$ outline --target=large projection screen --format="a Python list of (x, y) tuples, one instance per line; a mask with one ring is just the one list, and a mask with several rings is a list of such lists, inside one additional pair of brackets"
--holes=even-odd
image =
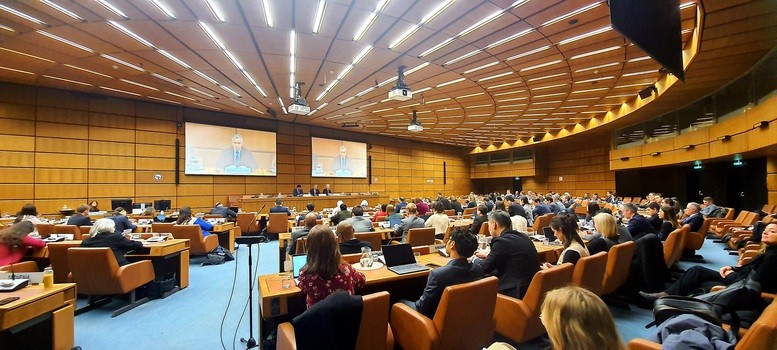
[(271, 132), (200, 124), (187, 122), (185, 126), (185, 175), (221, 175), (244, 176), (276, 176), (276, 134)]
[(367, 178), (367, 151), (365, 143), (354, 142), (330, 139), (311, 137), (312, 161), (312, 177), (330, 177), (353, 178)]

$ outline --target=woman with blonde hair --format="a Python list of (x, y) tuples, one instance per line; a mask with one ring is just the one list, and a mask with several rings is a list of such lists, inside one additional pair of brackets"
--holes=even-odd
[(309, 308), (329, 295), (339, 291), (346, 291), (353, 296), (355, 289), (362, 288), (365, 283), (365, 276), (342, 259), (336, 236), (328, 226), (318, 225), (310, 230), (307, 241), (307, 264), (300, 270), (299, 287), (306, 296), (306, 304)]
[(580, 287), (568, 286), (548, 292), (542, 305), (540, 319), (546, 329), (554, 350), (587, 350), (591, 349), (612, 350), (624, 350), (625, 347), (620, 338), (611, 313), (602, 300), (593, 293)]

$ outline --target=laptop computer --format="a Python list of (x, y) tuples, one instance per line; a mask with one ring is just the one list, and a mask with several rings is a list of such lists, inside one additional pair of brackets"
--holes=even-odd
[(389, 219), (389, 228), (393, 228), (397, 225), (401, 225), (402, 218), (396, 217)]
[(544, 236), (548, 239), (548, 242), (552, 242), (556, 240), (557, 239), (554, 232), (551, 227), (547, 226), (542, 228)]
[(388, 269), (389, 270), (400, 275), (423, 271), (429, 270), (430, 268), (417, 264), (410, 244), (399, 244), (397, 245), (388, 245), (382, 246), (382, 250), (385, 262)]
[(299, 278), (301, 269), (307, 262), (307, 258), (306, 254), (300, 254), (296, 255), (293, 255), (291, 261), (292, 259), (292, 268), (295, 284), (299, 284)]

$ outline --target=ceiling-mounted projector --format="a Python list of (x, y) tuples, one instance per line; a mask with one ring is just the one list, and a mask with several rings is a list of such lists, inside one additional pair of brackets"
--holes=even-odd
[(288, 112), (292, 114), (305, 115), (309, 114), (311, 110), (306, 101), (301, 95), (301, 89), (302, 83), (297, 82), (295, 88), (295, 95), (292, 102), (288, 108)]
[(420, 122), (418, 121), (417, 116), (416, 110), (413, 110), (413, 117), (411, 123), (408, 125), (407, 130), (411, 132), (420, 132), (424, 130), (424, 129)]
[(404, 101), (408, 100), (412, 98), (412, 92), (409, 88), (404, 81), (404, 73), (403, 73), (405, 66), (398, 66), (398, 76), (396, 85), (390, 90), (388, 94), (388, 98), (393, 100)]

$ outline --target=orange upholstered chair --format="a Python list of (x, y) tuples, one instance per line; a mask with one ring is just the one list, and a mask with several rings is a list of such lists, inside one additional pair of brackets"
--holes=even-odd
[(572, 264), (566, 263), (559, 266), (538, 271), (534, 276), (522, 300), (498, 294), (494, 316), (496, 320), (496, 332), (517, 343), (521, 343), (546, 333), (546, 331), (539, 318), (542, 303), (547, 292), (567, 285), (571, 282), (574, 268)]
[(428, 228), (413, 228), (408, 230), (407, 235), (407, 240), (411, 247), (426, 246), (434, 244), (435, 240), (435, 228), (432, 227)]
[(47, 238), (52, 232), (53, 234), (54, 224), (42, 223), (40, 224), (35, 225), (35, 228), (38, 233), (42, 238)]
[(602, 288), (602, 283), (608, 259), (608, 252), (600, 252), (594, 255), (582, 258), (575, 264), (572, 280), (573, 285), (587, 289), (595, 294), (600, 295)]
[(140, 287), (154, 280), (155, 276), (152, 261), (144, 260), (126, 265), (120, 267), (111, 249), (103, 246), (103, 248), (70, 248), (68, 252), (68, 259), (71, 272), (72, 281), (76, 283), (78, 292), (89, 296), (89, 305), (77, 313), (82, 313), (100, 305), (95, 297), (129, 294), (129, 304), (113, 312), (112, 317), (117, 316), (146, 302), (149, 298), (136, 299), (135, 290)]
[(374, 251), (380, 251), (382, 242), (382, 234), (379, 232), (364, 232), (362, 233), (355, 233), (354, 236), (361, 241), (366, 241), (371, 243)]
[(396, 341), (403, 349), (425, 350), (440, 349), (480, 349), (488, 345), (492, 342), (494, 330), (494, 321), (493, 317), (498, 289), (498, 279), (494, 276), (467, 283), (446, 287), (432, 320), (408, 306), (400, 303), (394, 304), (391, 311), (390, 322)]
[(0, 271), (5, 272), (39, 272), (40, 270), (37, 263), (34, 261), (20, 261), (20, 262), (8, 265), (0, 266)]
[[(355, 350), (372, 350), (383, 349), (392, 350), (394, 347), (394, 340), (391, 328), (388, 325), (390, 297), (388, 292), (384, 291), (363, 296), (363, 307)], [(292, 350), (297, 349), (295, 337), (295, 331), (293, 325), (288, 322), (278, 325), (277, 340), (277, 350)]]
[(217, 248), (219, 244), (217, 235), (202, 236), (200, 225), (174, 225), (172, 228), (172, 234), (175, 239), (189, 239), (190, 243), (190, 255), (204, 255), (212, 251)]
[(72, 225), (55, 225), (53, 228), (51, 233), (56, 234), (73, 234), (73, 240), (82, 240), (82, 235), (81, 230), (78, 226)]
[(54, 278), (54, 283), (67, 283), (70, 270), (68, 259), (68, 249), (71, 248), (80, 246), (80, 242), (74, 241), (65, 241), (63, 242), (48, 243), (47, 247), (50, 264), (53, 270)]
[(671, 232), (664, 243), (664, 259), (668, 269), (677, 263), (682, 255), (687, 234), (690, 230), (688, 226), (684, 226)]
[(152, 223), (152, 232), (157, 233), (172, 233), (172, 229), (175, 224), (171, 222), (169, 223)]
[(288, 222), (289, 216), (285, 213), (270, 213), (268, 222), (267, 227), (267, 234), (276, 234), (289, 231), (289, 226)]
[(624, 284), (627, 280), (631, 263), (635, 248), (635, 244), (633, 241), (629, 241), (613, 246), (608, 253), (608, 257), (602, 284), (602, 288), (601, 295), (606, 295), (614, 292)]
[(260, 231), (260, 227), (256, 221), (256, 217), (257, 217), (255, 213), (238, 213), (236, 220), (236, 225), (240, 228), (243, 235), (247, 235), (258, 234)]

